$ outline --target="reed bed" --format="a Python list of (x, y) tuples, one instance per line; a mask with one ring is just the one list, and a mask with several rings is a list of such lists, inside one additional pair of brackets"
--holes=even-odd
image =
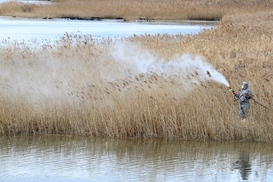
[(149, 62), (167, 64), (175, 59), (179, 65), (182, 55), (189, 54), (193, 57), (200, 55), (204, 61), (208, 62), (224, 75), (232, 86), (238, 90), (241, 85), (242, 81), (248, 81), (256, 100), (272, 109), (272, 55), (273, 12), (269, 11), (252, 13), (245, 13), (224, 16), (217, 29), (207, 30), (197, 35), (151, 35), (135, 36), (118, 40), (105, 39), (97, 40), (91, 36), (66, 34), (53, 44), (44, 44), (38, 46), (4, 40), (0, 52), (0, 87), (1, 91), (0, 102), (0, 135), (35, 134), (70, 134), (112, 137), (154, 137), (190, 140), (238, 140), (272, 142), (273, 136), (272, 111), (251, 102), (251, 110), (247, 123), (242, 123), (238, 113), (238, 103), (233, 101), (233, 97), (226, 86), (212, 81), (200, 81), (200, 74), (179, 70), (173, 74), (167, 74), (162, 72), (141, 70), (139, 64), (144, 65)]
[(224, 15), (231, 14), (236, 14), (245, 11), (249, 11), (253, 12), (257, 11), (272, 10), (273, 4), (271, 0), (259, 0), (237, 1), (216, 0), (212, 1), (202, 0), (170, 0), (166, 1), (160, 0), (149, 0), (145, 1), (139, 0), (114, 0), (110, 1), (104, 0), (51, 0), (49, 4), (36, 4), (13, 1), (6, 2), (0, 5), (0, 16), (9, 16), (37, 18), (78, 18), (91, 19), (104, 18), (131, 20), (139, 19), (148, 20), (183, 20), (187, 19), (196, 20), (220, 20)]

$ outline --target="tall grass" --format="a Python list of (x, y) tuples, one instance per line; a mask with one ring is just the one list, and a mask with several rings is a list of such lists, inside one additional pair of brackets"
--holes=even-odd
[(272, 10), (273, 5), (271, 0), (259, 0), (237, 1), (215, 0), (211, 1), (203, 0), (170, 0), (166, 1), (160, 0), (149, 0), (145, 1), (139, 0), (114, 0), (110, 1), (104, 0), (76, 0), (78, 1), (70, 0), (51, 0), (51, 4), (39, 4), (24, 3), (13, 1), (6, 2), (0, 5), (0, 16), (12, 16), (40, 18), (61, 18), (65, 17), (74, 18), (84, 18), (89, 19), (97, 17), (102, 18), (122, 18), (126, 20), (145, 19), (183, 20), (188, 19), (217, 20), (221, 19), (224, 15), (229, 14), (239, 13), (243, 11), (257, 11)]
[[(188, 71), (177, 74), (162, 74), (158, 72), (140, 72), (136, 63), (161, 60), (166, 63), (173, 59), (180, 60), (180, 56), (186, 53), (193, 55), (200, 55), (226, 77), (232, 86), (239, 89), (242, 81), (248, 81), (257, 101), (271, 108), (272, 104), (272, 90), (273, 86), (272, 77), (272, 36), (273, 30), (272, 21), (273, 13), (264, 11), (256, 14), (247, 13), (234, 16), (225, 16), (220, 23), (218, 28), (205, 31), (197, 35), (153, 35), (134, 36), (117, 41), (108, 39), (96, 40), (89, 36), (66, 34), (53, 45), (45, 44), (41, 46), (29, 45), (22, 43), (4, 41), (0, 51), (0, 87), (1, 91), (0, 100), (0, 135), (30, 134), (72, 134), (114, 137), (156, 137), (179, 138), (187, 140), (239, 140), (272, 142), (273, 136), (272, 111), (267, 110), (251, 101), (251, 111), (247, 123), (242, 123), (238, 115), (238, 103), (233, 101), (233, 96), (224, 85), (213, 82), (196, 82), (198, 75), (187, 75)], [(120, 50), (125, 43), (125, 52), (119, 56)]]

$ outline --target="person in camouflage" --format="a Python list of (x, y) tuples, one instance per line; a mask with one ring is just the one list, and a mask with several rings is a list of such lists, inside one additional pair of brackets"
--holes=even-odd
[(241, 117), (243, 121), (245, 121), (247, 117), (250, 107), (250, 103), (249, 101), (252, 97), (252, 92), (248, 87), (248, 82), (243, 82), (242, 89), (243, 90), (240, 90), (237, 94), (236, 92), (232, 90), (233, 93), (235, 98), (238, 100), (239, 100), (239, 114)]

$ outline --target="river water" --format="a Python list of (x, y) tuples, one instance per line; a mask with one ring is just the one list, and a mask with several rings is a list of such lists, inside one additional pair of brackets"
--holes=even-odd
[(273, 144), (236, 142), (197, 142), (175, 141), (160, 139), (113, 139), (82, 137), (62, 136), (28, 136), (6, 137), (1, 136), (0, 139), (1, 146), (0, 151), (1, 164), (0, 169), (0, 181), (90, 181), (164, 181), (241, 181), (245, 180), (252, 181), (270, 181), (273, 177)]
[(127, 37), (135, 35), (141, 35), (148, 34), (152, 35), (161, 34), (168, 34), (172, 35), (179, 34), (195, 34), (205, 29), (210, 29), (215, 27), (215, 23), (211, 22), (209, 24), (204, 22), (199, 22), (198, 24), (190, 22), (177, 23), (173, 22), (125, 22), (121, 20), (109, 20), (97, 21), (79, 20), (57, 19), (46, 20), (42, 19), (28, 19), (20, 18), (4, 17), (0, 17), (0, 42), (4, 40), (23, 42), (36, 40), (40, 41), (53, 42), (58, 39), (66, 33), (70, 34), (87, 35), (91, 35), (95, 38), (112, 38)]

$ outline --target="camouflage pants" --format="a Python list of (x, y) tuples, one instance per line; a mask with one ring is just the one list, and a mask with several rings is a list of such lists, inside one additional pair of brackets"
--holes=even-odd
[(250, 105), (249, 103), (244, 103), (246, 104), (240, 104), (240, 108), (239, 115), (243, 118), (241, 119), (246, 119), (249, 111)]

